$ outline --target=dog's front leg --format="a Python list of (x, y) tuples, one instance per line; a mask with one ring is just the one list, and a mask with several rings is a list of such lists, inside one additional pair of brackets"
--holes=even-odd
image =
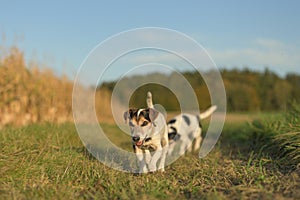
[(177, 142), (173, 142), (173, 143), (169, 145), (168, 150), (168, 155), (171, 156), (174, 150), (176, 143)]
[(182, 140), (182, 143), (180, 145), (179, 155), (183, 155), (186, 151), (190, 144), (191, 145), (192, 145), (192, 141), (191, 141), (187, 138), (186, 140)]
[(136, 154), (138, 161), (139, 167), (139, 171), (140, 175), (141, 173), (145, 173), (147, 172), (147, 168), (146, 163), (144, 157), (143, 151), (142, 150), (137, 148), (136, 150)]
[(168, 154), (168, 145), (164, 147), (163, 146), (162, 153), (160, 163), (158, 169), (162, 171), (163, 173), (164, 171), (165, 163), (167, 152)]
[(156, 171), (156, 165), (159, 158), (161, 157), (162, 153), (162, 149), (161, 147), (157, 149), (154, 153), (150, 161), (149, 166), (149, 171), (152, 172)]
[(145, 155), (144, 159), (145, 157), (145, 161), (148, 166), (149, 166), (151, 159), (151, 155), (149, 150), (145, 150), (144, 154), (145, 153), (144, 157)]

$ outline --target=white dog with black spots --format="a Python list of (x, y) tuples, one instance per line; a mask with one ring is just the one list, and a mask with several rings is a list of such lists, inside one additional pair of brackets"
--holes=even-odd
[[(180, 145), (179, 150), (180, 155), (185, 154), (186, 150), (191, 151), (197, 151), (200, 147), (201, 142), (202, 138), (201, 133), (202, 135), (202, 128), (201, 121), (206, 118), (210, 116), (218, 107), (214, 105), (207, 109), (202, 113), (195, 115), (187, 113), (183, 113), (178, 115), (170, 120), (167, 124), (168, 128), (168, 136), (169, 146), (168, 155), (172, 155), (176, 145)], [(153, 105), (151, 93), (147, 96), (147, 105), (149, 108), (153, 108)], [(195, 139), (193, 149), (192, 144)]]

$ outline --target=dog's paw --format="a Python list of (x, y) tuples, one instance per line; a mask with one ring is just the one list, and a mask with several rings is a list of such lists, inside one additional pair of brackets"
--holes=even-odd
[(164, 170), (166, 169), (162, 168), (158, 170), (160, 171), (158, 172), (164, 173), (166, 171)]
[(165, 170), (159, 169), (160, 170), (152, 171), (148, 172), (148, 174), (165, 174)]
[(151, 166), (150, 164), (149, 168), (149, 172), (153, 172), (152, 173), (156, 171), (156, 169), (157, 171), (156, 166)]
[(144, 174), (142, 173), (137, 172), (133, 173), (133, 176), (137, 176), (135, 177), (141, 176)]
[(132, 173), (134, 174), (132, 175), (137, 176), (143, 176), (141, 175), (146, 174), (149, 172), (145, 171), (137, 171)]

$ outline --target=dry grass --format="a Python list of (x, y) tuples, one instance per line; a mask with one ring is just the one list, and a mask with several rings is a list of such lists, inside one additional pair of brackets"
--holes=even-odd
[[(85, 149), (81, 143), (73, 125), (69, 124), (57, 125), (46, 124), (42, 125), (33, 125), (22, 128), (2, 130), (0, 136), (0, 145), (1, 149), (0, 160), (0, 199), (275, 199), (296, 199), (300, 197), (299, 189), (299, 172), (295, 171), (284, 175), (276, 166), (273, 160), (267, 157), (259, 157), (253, 152), (245, 150), (252, 144), (246, 139), (235, 140), (236, 136), (245, 126), (241, 124), (226, 126), (224, 136), (212, 152), (205, 158), (200, 160), (195, 154), (189, 154), (167, 167), (164, 174), (158, 173), (135, 176), (131, 174), (116, 171), (105, 166), (91, 156)], [(118, 139), (119, 129), (112, 125), (103, 125), (104, 129), (112, 134), (117, 145), (125, 145), (126, 141)], [(131, 147), (129, 139), (126, 143)]]
[[(42, 71), (35, 66), (26, 66), (23, 53), (17, 48), (11, 48), (9, 53), (0, 60), (0, 72), (1, 76), (0, 83), (0, 128), (9, 125), (20, 126), (35, 123), (45, 122), (60, 123), (71, 121), (73, 121), (72, 114), (72, 98), (73, 82), (69, 80), (64, 76), (60, 78), (53, 74), (53, 72), (49, 70)], [(112, 122), (112, 115), (107, 108), (110, 108), (110, 94), (104, 90), (96, 92), (96, 102), (101, 102), (101, 107), (97, 105), (97, 113), (100, 121)]]
[(1, 76), (0, 83), (0, 126), (11, 125), (25, 125), (31, 123), (41, 122), (45, 121), (50, 122), (59, 122), (59, 123), (71, 120), (71, 105), (72, 83), (64, 77), (60, 79), (58, 78), (49, 70), (41, 71), (36, 68), (29, 70), (25, 65), (23, 53), (16, 48), (12, 48), (10, 54), (1, 60), (0, 65), (0, 72)]

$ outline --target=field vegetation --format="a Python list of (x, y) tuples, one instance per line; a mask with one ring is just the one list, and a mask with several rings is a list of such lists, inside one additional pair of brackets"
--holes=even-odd
[[(0, 158), (0, 199), (146, 199), (289, 199), (295, 199), (300, 198), (299, 143), (299, 136), (287, 130), (281, 133), (271, 134), (267, 137), (263, 136), (258, 128), (257, 123), (263, 126), (271, 126), (272, 122), (267, 123), (263, 120), (251, 125), (245, 122), (227, 121), (220, 139), (213, 151), (206, 157), (200, 160), (195, 152), (188, 154), (168, 166), (165, 173), (146, 174), (138, 176), (128, 173), (116, 171), (107, 167), (90, 155), (81, 142), (72, 123), (67, 123), (59, 125), (49, 124), (31, 125), (20, 128), (7, 128), (1, 131), (0, 138), (1, 153)], [(103, 128), (111, 134), (111, 140), (122, 148), (127, 149), (131, 146), (130, 139), (119, 137), (120, 131), (116, 126), (109, 124), (102, 124)]]
[[(102, 164), (90, 154), (81, 142), (72, 119), (72, 81), (65, 77), (58, 77), (50, 71), (25, 65), (23, 53), (16, 48), (12, 48), (7, 55), (1, 56), (0, 71), (0, 199), (300, 199), (300, 107), (298, 103), (300, 99), (300, 76), (290, 74), (283, 78), (268, 70), (261, 73), (248, 70), (223, 70), (222, 74), (227, 93), (229, 111), (223, 131), (215, 148), (204, 159), (199, 159), (197, 153), (189, 153), (168, 166), (165, 173), (144, 174), (139, 176), (114, 170)], [(110, 95), (115, 82), (100, 85), (94, 98), (102, 100), (101, 107), (96, 106), (98, 118), (102, 127), (112, 141), (121, 148), (131, 150), (131, 142), (129, 137), (124, 136), (114, 123), (110, 110)], [(198, 75), (193, 72), (183, 73), (191, 83), (200, 100), (200, 109), (210, 105), (207, 89)], [(173, 95), (164, 88), (148, 85), (135, 92), (134, 98), (144, 105), (144, 92), (154, 87), (160, 94)], [(171, 102), (165, 95), (161, 95), (153, 100), (163, 105), (172, 105), (167, 108), (171, 115), (177, 112), (178, 102)], [(209, 124), (208, 119), (204, 124), (204, 132)], [(143, 98), (138, 100), (139, 93), (143, 93)]]

